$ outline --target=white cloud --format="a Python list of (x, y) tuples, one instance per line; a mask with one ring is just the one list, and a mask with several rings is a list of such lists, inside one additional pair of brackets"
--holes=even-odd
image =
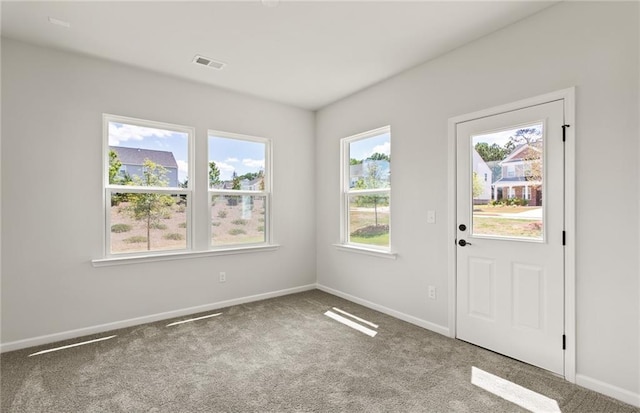
[(133, 141), (141, 141), (146, 138), (154, 136), (160, 138), (169, 137), (174, 133), (170, 131), (157, 129), (126, 124), (121, 124), (110, 122), (109, 125), (109, 145), (118, 146), (120, 142)]
[(248, 158), (242, 160), (242, 164), (248, 167), (253, 168), (264, 168), (264, 160), (256, 160)]
[(236, 169), (234, 166), (224, 162), (220, 161), (214, 161), (220, 172), (220, 179), (223, 180), (227, 180), (231, 179), (233, 173)]
[(223, 162), (228, 163), (235, 163), (239, 162), (239, 159), (234, 157), (232, 157), (227, 159)]
[(179, 176), (184, 176), (186, 177), (188, 173), (188, 164), (186, 161), (182, 160), (176, 160), (178, 166)]
[(369, 156), (373, 155), (375, 153), (381, 153), (387, 155), (391, 154), (390, 153), (390, 142), (388, 141), (380, 145), (375, 146), (372, 150), (371, 154)]

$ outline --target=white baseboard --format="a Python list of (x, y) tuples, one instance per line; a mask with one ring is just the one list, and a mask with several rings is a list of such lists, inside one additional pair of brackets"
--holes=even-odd
[(317, 283), (317, 289), (324, 291), (330, 294), (334, 295), (375, 310), (415, 325), (449, 337), (449, 328), (397, 311), (369, 301), (325, 286)]
[(315, 289), (315, 284), (286, 289), (234, 299), (176, 310), (104, 324), (77, 329), (0, 344), (0, 353), (36, 346), (109, 331), (157, 321), (179, 317), (197, 313), (209, 311), (231, 306), (287, 295)]
[(592, 378), (580, 374), (576, 374), (576, 384), (586, 388), (603, 394), (637, 407), (640, 407), (640, 394), (632, 392)]

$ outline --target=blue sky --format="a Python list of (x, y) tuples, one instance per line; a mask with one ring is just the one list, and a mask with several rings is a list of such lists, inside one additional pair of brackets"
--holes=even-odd
[(208, 157), (209, 161), (214, 161), (220, 172), (220, 180), (230, 180), (234, 171), (239, 175), (251, 172), (256, 173), (264, 169), (265, 161), (265, 144), (263, 143), (222, 137), (209, 135)]
[[(115, 122), (109, 122), (109, 145), (136, 148), (166, 151), (172, 152), (178, 165), (178, 179), (182, 182), (187, 178), (188, 170), (188, 135), (184, 133)], [(222, 181), (230, 179), (234, 170), (239, 176), (249, 172), (257, 172), (264, 169), (265, 159), (265, 145), (261, 143), (218, 137), (209, 136), (209, 160), (214, 160), (220, 169)]]
[(350, 143), (349, 153), (349, 157), (358, 160), (364, 160), (376, 152), (390, 155), (390, 133), (386, 133), (379, 135), (373, 137), (355, 141)]

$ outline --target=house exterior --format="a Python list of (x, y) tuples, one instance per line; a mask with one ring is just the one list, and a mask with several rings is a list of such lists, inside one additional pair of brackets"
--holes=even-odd
[(472, 163), (473, 161), (472, 170), (477, 176), (483, 187), (482, 192), (473, 200), (474, 204), (487, 204), (492, 198), (492, 192), (493, 172), (489, 166), (474, 148), (472, 151)]
[(349, 166), (350, 188), (355, 188), (359, 179), (366, 179), (369, 173), (370, 167), (374, 165), (377, 169), (380, 183), (380, 187), (387, 187), (390, 181), (390, 162), (386, 160), (375, 160), (367, 159), (362, 161), (362, 163)]
[(118, 156), (118, 158), (122, 165), (119, 171), (120, 176), (127, 174), (132, 177), (134, 176), (143, 177), (143, 167), (145, 160), (149, 160), (163, 167), (167, 170), (166, 178), (168, 181), (168, 187), (178, 187), (178, 165), (172, 152), (146, 149), (115, 146), (109, 146), (109, 149), (115, 152)]
[(516, 147), (504, 160), (500, 162), (501, 172), (501, 178), (494, 183), (494, 200), (518, 198), (527, 200), (529, 206), (542, 206), (542, 151), (538, 145), (534, 144), (524, 144)]

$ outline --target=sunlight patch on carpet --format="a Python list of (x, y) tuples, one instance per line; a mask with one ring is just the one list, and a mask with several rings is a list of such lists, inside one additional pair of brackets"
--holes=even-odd
[(363, 319), (347, 312), (336, 307), (333, 307), (333, 310), (341, 313), (342, 314), (352, 318), (360, 322), (368, 325), (373, 327), (377, 329), (379, 326), (376, 324), (369, 321)]
[(186, 323), (200, 320), (218, 316), (222, 314), (223, 313), (214, 313), (216, 314), (212, 314), (204, 316), (188, 319), (171, 323), (165, 326), (167, 327)]
[(112, 336), (96, 339), (78, 343), (73, 344), (54, 348), (45, 350), (38, 352), (30, 354), (28, 357), (44, 354), (52, 352), (66, 349), (80, 346), (106, 340), (116, 337), (118, 335), (112, 335)]
[(543, 395), (511, 382), (472, 366), (471, 382), (475, 385), (523, 408), (535, 413), (561, 413), (558, 403), (554, 400)]
[(332, 319), (350, 327), (370, 336), (370, 337), (374, 337), (377, 333), (377, 332), (353, 321), (335, 313), (331, 311), (326, 311), (324, 314)]

